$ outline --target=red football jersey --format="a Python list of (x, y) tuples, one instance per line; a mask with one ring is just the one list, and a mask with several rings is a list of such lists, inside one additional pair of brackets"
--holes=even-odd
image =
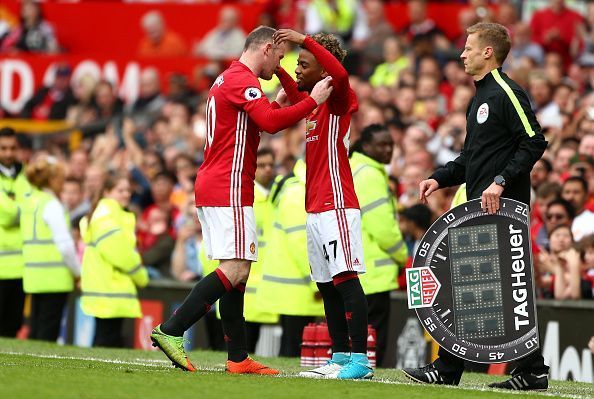
[[(350, 125), (352, 114), (358, 110), (358, 102), (356, 96), (349, 83), (348, 74), (340, 62), (322, 46), (307, 36), (302, 46), (314, 55), (322, 67), (332, 78), (333, 91), (329, 99), (306, 117), (306, 212), (311, 213), (318, 213), (334, 209), (359, 208), (359, 204), (355, 191), (348, 156)], [(296, 84), (284, 70), (279, 70), (278, 76), (291, 102), (295, 103), (305, 97), (305, 93), (299, 92)]]
[(293, 125), (310, 113), (318, 104), (310, 97), (304, 98), (301, 102), (290, 107), (280, 108), (276, 102), (270, 103), (262, 93), (258, 79), (248, 67), (239, 61), (235, 61), (216, 80), (209, 92), (207, 104), (207, 133), (204, 157), (204, 161), (198, 172), (195, 184), (196, 206), (226, 207), (233, 206), (252, 206), (254, 199), (254, 180), (256, 168), (256, 155), (260, 139), (260, 130), (272, 133)]

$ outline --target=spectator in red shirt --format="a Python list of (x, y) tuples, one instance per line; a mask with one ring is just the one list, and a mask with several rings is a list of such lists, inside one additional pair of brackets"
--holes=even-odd
[(165, 276), (170, 277), (170, 257), (174, 247), (176, 235), (175, 226), (178, 222), (180, 215), (180, 210), (170, 202), (170, 198), (173, 191), (174, 183), (174, 177), (166, 172), (160, 172), (155, 176), (151, 182), (151, 192), (154, 203), (145, 209), (138, 224), (138, 246), (145, 265), (154, 267), (149, 272), (160, 272), (156, 276)]
[(266, 0), (264, 6), (262, 13), (260, 16), (260, 25), (275, 27), (276, 29), (287, 28), (301, 30), (303, 25), (304, 11), (307, 6), (307, 1), (303, 0)]
[(576, 31), (577, 27), (584, 24), (584, 18), (578, 13), (566, 7), (564, 0), (549, 0), (549, 6), (536, 12), (533, 16), (531, 22), (531, 26), (533, 34), (533, 39), (538, 43), (542, 45), (546, 52), (555, 52), (561, 54), (566, 68), (571, 62), (572, 56), (577, 54), (570, 54), (570, 48), (575, 46), (574, 41), (579, 39)]
[(65, 119), (69, 107), (75, 104), (76, 100), (70, 87), (71, 67), (65, 64), (61, 64), (56, 69), (54, 81), (52, 85), (48, 87), (42, 87), (25, 105), (21, 115), (23, 117), (38, 120), (50, 120)]

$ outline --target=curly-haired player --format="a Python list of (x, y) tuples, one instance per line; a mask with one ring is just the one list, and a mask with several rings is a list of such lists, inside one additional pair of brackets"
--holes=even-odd
[[(309, 37), (291, 30), (278, 30), (274, 36), (275, 43), (290, 41), (301, 46), (296, 72), (297, 83), (281, 68), (276, 72), (287, 95), (281, 92), (276, 101), (295, 103), (303, 99), (316, 83), (328, 76), (332, 78), (333, 91), (326, 103), (317, 107), (306, 119), (306, 197), (308, 254), (312, 277), (322, 294), (327, 322), (332, 340), (333, 357), (327, 365), (299, 374), (306, 377), (349, 379), (373, 378), (373, 371), (367, 357), (367, 302), (357, 274), (365, 272), (361, 239), (361, 217), (348, 159), (348, 151), (351, 115), (358, 110), (357, 98), (349, 83), (348, 74), (341, 63), (346, 54), (335, 37), (329, 34), (319, 34)], [(348, 345), (350, 336), (352, 348)]]

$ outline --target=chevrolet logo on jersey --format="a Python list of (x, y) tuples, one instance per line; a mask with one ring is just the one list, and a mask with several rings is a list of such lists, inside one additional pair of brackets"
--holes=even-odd
[(317, 121), (313, 120), (306, 120), (306, 143), (316, 141), (318, 140), (318, 135), (314, 135), (310, 136), (310, 132), (314, 131), (317, 125)]
[(317, 121), (313, 120), (306, 120), (306, 135), (309, 135), (310, 132), (316, 129)]

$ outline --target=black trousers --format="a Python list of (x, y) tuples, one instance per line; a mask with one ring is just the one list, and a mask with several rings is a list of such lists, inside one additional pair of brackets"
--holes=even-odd
[(281, 315), (280, 320), (282, 331), (280, 351), (279, 356), (286, 357), (299, 357), (301, 354), (301, 350), (302, 336), (304, 327), (311, 323), (315, 322), (316, 317), (312, 316), (299, 316)]
[(23, 291), (22, 279), (12, 279), (8, 280), (0, 280), (0, 337), (15, 337), (23, 322), (23, 311), (25, 295)]
[(31, 294), (31, 310), (30, 331), (29, 338), (32, 339), (48, 341), (56, 341), (60, 331), (60, 324), (64, 308), (68, 297), (68, 293), (47, 293), (43, 294)]
[(124, 342), (122, 332), (122, 328), (125, 318), (95, 318), (95, 334), (93, 342), (93, 347), (108, 347), (119, 348), (124, 347)]
[(246, 328), (246, 335), (247, 349), (248, 353), (254, 353), (260, 335), (260, 331), (261, 323), (251, 322), (245, 322)]
[(377, 293), (366, 296), (368, 304), (368, 322), (373, 326), (376, 331), (377, 336), (376, 347), (376, 356), (377, 366), (381, 368), (386, 349), (388, 334), (390, 310), (391, 308), (390, 291)]
[[(452, 354), (446, 350), (440, 347), (438, 354), (440, 355), (433, 364), (440, 373), (448, 376), (452, 376), (456, 378), (462, 375), (464, 368), (464, 360)], [(541, 350), (540, 349), (515, 362), (515, 372), (530, 372), (536, 374), (541, 374), (548, 373), (549, 367), (545, 365)]]

